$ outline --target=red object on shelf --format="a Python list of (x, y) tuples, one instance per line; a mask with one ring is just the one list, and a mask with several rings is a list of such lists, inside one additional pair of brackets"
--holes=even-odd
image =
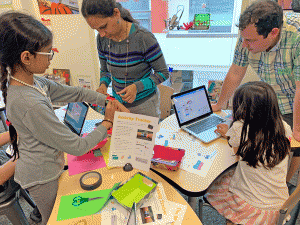
[(53, 51), (57, 53), (59, 53), (58, 49), (56, 48), (52, 48)]
[(184, 27), (185, 30), (189, 30), (193, 25), (195, 23), (192, 22), (188, 22), (190, 23), (183, 23)]

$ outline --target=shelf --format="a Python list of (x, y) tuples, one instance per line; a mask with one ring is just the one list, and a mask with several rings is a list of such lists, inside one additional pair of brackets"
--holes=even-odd
[(234, 33), (218, 32), (214, 32), (214, 33), (209, 30), (187, 30), (189, 31), (183, 30), (171, 30), (173, 31), (168, 31), (166, 37), (169, 38), (200, 38), (198, 37), (207, 38), (237, 38), (238, 36), (239, 35)]

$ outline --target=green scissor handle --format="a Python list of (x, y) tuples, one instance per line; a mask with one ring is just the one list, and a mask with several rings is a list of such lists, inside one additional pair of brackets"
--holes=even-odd
[(78, 206), (82, 204), (83, 203), (93, 200), (105, 198), (103, 197), (88, 198), (84, 198), (80, 196), (77, 196), (73, 198), (73, 202), (72, 205), (77, 207)]

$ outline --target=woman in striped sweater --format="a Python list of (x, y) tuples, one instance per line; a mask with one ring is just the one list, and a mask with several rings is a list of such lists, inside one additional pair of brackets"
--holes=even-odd
[(100, 79), (100, 86), (97, 91), (107, 95), (107, 88), (112, 81), (112, 89), (113, 97), (123, 104), (133, 113), (152, 116), (159, 117), (159, 92), (156, 86), (169, 78), (169, 72), (161, 49), (156, 39), (152, 33), (139, 25), (137, 21), (133, 19), (130, 13), (114, 0), (83, 0), (81, 11), (89, 26), (99, 32), (97, 39), (97, 46), (101, 66)]

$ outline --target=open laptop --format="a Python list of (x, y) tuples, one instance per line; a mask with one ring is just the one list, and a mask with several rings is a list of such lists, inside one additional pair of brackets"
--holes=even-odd
[(65, 116), (63, 122), (66, 125), (70, 128), (70, 130), (79, 136), (82, 136), (81, 132), (82, 132), (83, 127), (86, 117), (89, 108), (88, 104), (87, 104), (83, 102), (75, 102), (73, 103), (68, 103)]
[(205, 85), (198, 87), (184, 92), (175, 94), (171, 96), (174, 105), (176, 117), (180, 128), (181, 128), (205, 143), (208, 143), (220, 137), (220, 135), (214, 132), (218, 124), (225, 122), (225, 119), (213, 113), (209, 99), (207, 91)]

